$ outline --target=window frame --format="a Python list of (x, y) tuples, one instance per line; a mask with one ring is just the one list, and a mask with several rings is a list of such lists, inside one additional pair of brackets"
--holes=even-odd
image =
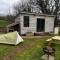
[[(23, 25), (25, 27), (29, 27), (29, 19), (30, 21), (29, 16), (24, 16), (23, 19), (24, 20)], [(28, 22), (27, 23), (27, 21), (28, 21)]]

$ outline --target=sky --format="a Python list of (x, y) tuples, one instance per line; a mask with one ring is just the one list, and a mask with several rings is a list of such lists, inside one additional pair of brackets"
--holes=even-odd
[(5, 15), (9, 13), (9, 9), (11, 14), (12, 12), (13, 14), (13, 5), (17, 3), (19, 0), (0, 0), (0, 15)]

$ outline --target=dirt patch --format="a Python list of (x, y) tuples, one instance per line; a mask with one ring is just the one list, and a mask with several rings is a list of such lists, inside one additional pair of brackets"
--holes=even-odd
[(23, 45), (25, 46), (18, 46), (15, 48), (10, 52), (8, 52), (10, 53), (6, 55), (1, 59), (4, 60), (13, 60), (17, 53), (22, 52), (25, 50), (33, 47), (33, 45), (25, 45), (27, 46)]
[(20, 36), (23, 38), (41, 38), (50, 37), (52, 36)]

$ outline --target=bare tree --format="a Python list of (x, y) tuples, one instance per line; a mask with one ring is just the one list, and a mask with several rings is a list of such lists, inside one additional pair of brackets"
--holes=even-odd
[(22, 11), (29, 12), (33, 12), (34, 7), (32, 6), (35, 6), (39, 8), (42, 13), (46, 14), (55, 15), (56, 16), (55, 21), (55, 25), (57, 25), (58, 21), (58, 16), (60, 5), (60, 1), (58, 0), (26, 0), (29, 2), (23, 2), (23, 0), (20, 2), (22, 3), (19, 3), (15, 6), (14, 7), (16, 13), (18, 13)]
[[(37, 4), (39, 8), (42, 12), (43, 13), (53, 15), (55, 15), (55, 25), (58, 25), (58, 16), (60, 5), (60, 1), (58, 0), (35, 0), (36, 6)], [(32, 2), (34, 1), (32, 0), (31, 0)]]
[(22, 0), (21, 2), (17, 2), (19, 3), (15, 5), (14, 8), (14, 12), (17, 14), (21, 12), (30, 12), (31, 11), (29, 3), (25, 2)]

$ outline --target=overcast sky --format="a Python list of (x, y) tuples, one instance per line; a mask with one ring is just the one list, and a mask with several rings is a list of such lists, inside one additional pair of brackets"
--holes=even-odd
[(0, 0), (0, 15), (4, 15), (3, 14), (5, 15), (9, 13), (9, 7), (12, 14), (13, 10), (13, 5), (17, 3), (17, 1), (20, 1), (18, 0)]

